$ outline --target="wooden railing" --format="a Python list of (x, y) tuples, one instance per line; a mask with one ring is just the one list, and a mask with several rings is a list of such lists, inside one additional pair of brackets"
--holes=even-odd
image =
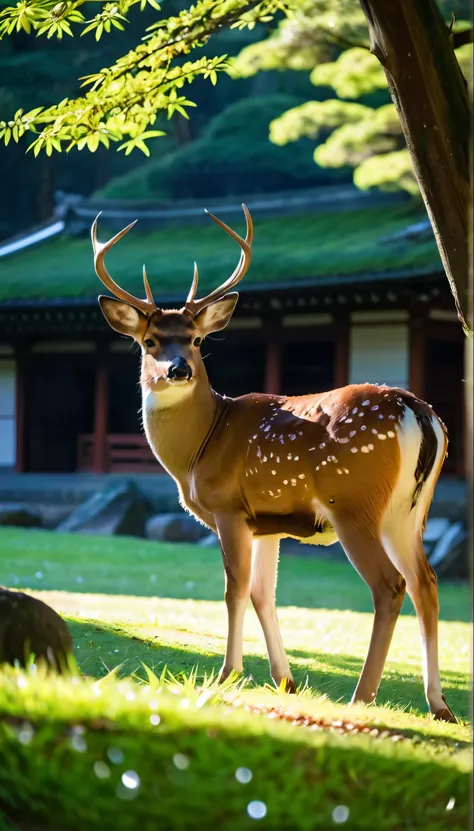
[[(103, 472), (120, 473), (130, 473), (147, 472), (162, 473), (163, 469), (152, 454), (145, 436), (138, 434), (110, 434), (106, 436), (105, 468)], [(95, 438), (93, 434), (82, 434), (78, 436), (77, 453), (77, 470), (81, 472), (94, 471), (94, 450)]]

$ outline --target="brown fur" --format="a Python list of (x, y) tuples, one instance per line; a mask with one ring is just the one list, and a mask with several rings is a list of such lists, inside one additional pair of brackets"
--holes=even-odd
[[(144, 312), (128, 305), (126, 312), (117, 308), (117, 301), (101, 297), (101, 308), (112, 327), (135, 338), (143, 350), (141, 377), (145, 431), (156, 456), (176, 482), (182, 506), (219, 535), (226, 579), (225, 596), (229, 625), (225, 659), (220, 678), (242, 669), (242, 638), (244, 614), (250, 596), (264, 630), (274, 682), (296, 689), (281, 640), (275, 608), (275, 588), (279, 538), (286, 535), (317, 542), (335, 530), (349, 558), (373, 593), (375, 617), (368, 655), (354, 696), (355, 700), (373, 701), (379, 684), (389, 645), (405, 592), (404, 563), (398, 569), (381, 544), (382, 523), (398, 482), (407, 480), (400, 476), (402, 460), (398, 434), (408, 407), (416, 414), (423, 434), (412, 492), (416, 501), (433, 468), (438, 443), (431, 424), (435, 417), (430, 408), (406, 391), (368, 384), (352, 385), (325, 393), (294, 397), (251, 394), (230, 400), (211, 390), (200, 352), (199, 340), (225, 327), (233, 314), (238, 295), (223, 293), (222, 287), (206, 300), (188, 302), (182, 310)], [(432, 712), (445, 711), (436, 674), (437, 653), (431, 649), (430, 673), (434, 676), (425, 683)], [(166, 374), (177, 357), (188, 364), (190, 379), (175, 384)], [(248, 265), (252, 234), (248, 224), (247, 240), (239, 242), (246, 253), (227, 285), (235, 285)], [(417, 612), (433, 602), (433, 586), (423, 576)], [(417, 560), (422, 538), (407, 540), (410, 558)], [(437, 631), (423, 624), (422, 635), (432, 639)], [(98, 274), (110, 288), (110, 277)], [(415, 593), (411, 572), (409, 590)], [(197, 287), (197, 270), (191, 296)]]

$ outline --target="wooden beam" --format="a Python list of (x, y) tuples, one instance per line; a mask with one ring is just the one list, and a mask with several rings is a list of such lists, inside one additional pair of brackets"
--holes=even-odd
[(95, 398), (94, 427), (93, 468), (93, 472), (98, 473), (102, 473), (107, 472), (108, 463), (107, 452), (108, 412), (108, 387), (106, 351), (104, 345), (98, 343), (97, 352), (96, 377)]
[(15, 425), (16, 439), (15, 470), (18, 472), (26, 472), (27, 466), (26, 439), (26, 388), (27, 384), (26, 380), (28, 348), (23, 344), (15, 347)]
[(424, 399), (426, 392), (425, 375), (426, 341), (425, 320), (421, 317), (412, 317), (410, 321), (409, 334), (409, 390), (419, 398)]
[(346, 315), (338, 320), (336, 341), (335, 348), (334, 371), (334, 387), (339, 388), (345, 386), (349, 383), (349, 368), (350, 350), (349, 321)]
[(275, 394), (277, 395), (281, 393), (281, 348), (280, 343), (274, 340), (269, 340), (266, 345), (265, 364), (264, 387), (264, 392), (268, 394)]

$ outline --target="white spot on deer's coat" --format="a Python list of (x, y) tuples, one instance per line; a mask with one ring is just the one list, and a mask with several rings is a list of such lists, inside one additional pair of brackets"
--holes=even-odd
[(369, 448), (366, 446), (362, 446), (361, 448), (361, 452), (366, 453), (368, 453), (369, 452)]
[(366, 399), (366, 400), (362, 402), (362, 406), (368, 406), (370, 404), (370, 400)]
[(305, 474), (300, 474), (299, 473), (298, 478), (302, 480), (305, 479)]
[(354, 430), (349, 433), (350, 438), (354, 437), (356, 435), (356, 431)]
[(319, 449), (323, 449), (325, 446), (325, 442), (322, 442), (321, 444), (320, 442)]
[(393, 438), (395, 437), (395, 433), (393, 431), (389, 431), (388, 430), (387, 435), (389, 438)]
[(272, 475), (276, 475), (276, 470), (272, 470), (271, 473)]
[(288, 480), (283, 480), (283, 484), (286, 485), (288, 484)]
[(359, 450), (355, 447), (352, 447), (351, 450), (352, 453), (357, 453), (358, 451)]
[(371, 408), (372, 411), (375, 411), (379, 409), (379, 406), (377, 405), (373, 405)]
[(292, 442), (293, 441), (296, 439), (296, 434), (292, 433), (293, 434), (289, 434), (289, 438)]
[(291, 453), (287, 455), (287, 459), (290, 460), (292, 459), (292, 455)]
[(344, 438), (336, 438), (336, 440), (339, 444), (340, 443), (344, 444), (349, 442), (349, 439), (346, 437), (342, 437)]
[(384, 440), (386, 439), (386, 435), (384, 434), (377, 434), (377, 436), (380, 440)]
[(357, 413), (357, 407), (355, 407), (352, 409), (352, 413), (353, 415)]
[(346, 423), (352, 423), (353, 419), (352, 421), (352, 418), (347, 418), (346, 421)]
[(372, 450), (374, 449), (374, 445), (373, 444), (369, 444), (368, 446), (369, 450), (373, 451)]

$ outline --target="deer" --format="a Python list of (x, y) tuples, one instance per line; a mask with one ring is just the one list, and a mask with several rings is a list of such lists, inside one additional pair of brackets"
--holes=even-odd
[(97, 297), (102, 312), (111, 329), (134, 340), (141, 349), (141, 380), (143, 429), (155, 457), (176, 483), (181, 506), (218, 537), (224, 566), (227, 637), (224, 662), (217, 678), (221, 682), (243, 672), (243, 629), (245, 612), (251, 599), (264, 634), (273, 683), (290, 694), (297, 689), (284, 647), (276, 609), (276, 590), (280, 540), (291, 537), (305, 544), (330, 545), (339, 539), (348, 559), (371, 590), (374, 614), (368, 653), (350, 703), (374, 703), (406, 590), (413, 601), (421, 634), (424, 692), (433, 719), (457, 722), (442, 692), (438, 654), (438, 592), (436, 575), (424, 552), (423, 539), (427, 516), (448, 445), (446, 428), (430, 406), (407, 390), (369, 383), (351, 384), (331, 391), (299, 396), (253, 393), (231, 399), (212, 390), (200, 351), (205, 338), (227, 327), (240, 296), (233, 290), (250, 269), (254, 231), (250, 210), (243, 204), (246, 226), (245, 239), (210, 212), (205, 211), (241, 248), (235, 271), (217, 288), (198, 300), (198, 269), (196, 263), (190, 289), (182, 309), (166, 309), (157, 307), (143, 265), (144, 299), (137, 298), (116, 284), (105, 267), (105, 255), (137, 222), (133, 222), (103, 244), (97, 240), (98, 214), (91, 227), (95, 273), (111, 294)]

